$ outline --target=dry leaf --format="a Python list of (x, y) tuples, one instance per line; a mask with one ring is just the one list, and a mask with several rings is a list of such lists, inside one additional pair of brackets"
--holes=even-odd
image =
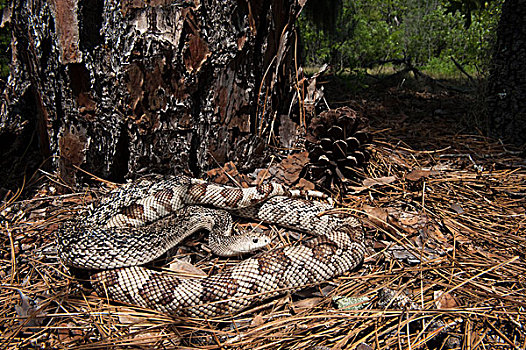
[(324, 298), (318, 297), (311, 297), (313, 298), (302, 299), (292, 303), (292, 306), (295, 312), (297, 312), (302, 311), (299, 309), (309, 309), (314, 307), (320, 303), (323, 299)]
[(366, 205), (362, 208), (368, 216), (369, 219), (372, 223), (382, 227), (385, 227), (385, 225), (388, 221), (388, 215), (389, 217), (388, 211), (384, 208), (373, 207)]
[(94, 199), (90, 193), (86, 193), (85, 195), (84, 193), (81, 195), (68, 197), (64, 197), (60, 200), (62, 205), (65, 203), (81, 204), (82, 205), (92, 202)]
[(458, 306), (458, 304), (455, 298), (450, 294), (443, 291), (434, 291), (433, 296), (434, 294), (434, 299), (435, 305), (437, 309), (447, 309), (454, 308)]
[(367, 178), (362, 181), (362, 186), (349, 186), (349, 187), (353, 192), (351, 193), (358, 193), (362, 191), (370, 188), (376, 185), (385, 185), (389, 184), (393, 182), (397, 179), (395, 176), (387, 176), (389, 177), (371, 178)]
[(123, 307), (119, 309), (118, 318), (120, 323), (128, 325), (139, 324), (143, 322), (144, 322), (144, 317), (139, 315), (135, 316), (137, 311), (129, 308)]
[(257, 327), (263, 325), (265, 322), (263, 318), (260, 314), (257, 314), (252, 320), (250, 324), (251, 327)]
[(349, 192), (351, 194), (357, 194), (367, 189), (368, 189), (368, 187), (360, 186), (348, 186)]
[(370, 346), (366, 344), (362, 343), (357, 346), (356, 350), (372, 350), (374, 349)]
[(417, 181), (424, 177), (427, 177), (431, 175), (435, 175), (439, 173), (437, 171), (431, 170), (416, 169), (414, 170), (413, 170), (405, 176), (406, 179), (410, 181)]
[(314, 190), (315, 188), (315, 184), (303, 178), (300, 178), (298, 183), (296, 187), (303, 190)]
[(450, 208), (458, 214), (462, 214), (464, 211), (462, 207), (458, 204), (456, 203), (454, 203), (450, 205)]
[(40, 311), (39, 310), (42, 300), (38, 298), (37, 299), (33, 299), (29, 297), (20, 290), (16, 289), (19, 294), (21, 301), (21, 305), (15, 305), (15, 310), (17, 314), (20, 318), (19, 320), (20, 324), (25, 326), (32, 327), (36, 327), (41, 326), (44, 320), (45, 314)]
[[(204, 271), (200, 269), (189, 263), (179, 259), (176, 259), (172, 262), (171, 262), (168, 268), (170, 270), (178, 273), (179, 274), (186, 275), (189, 277), (206, 277), (207, 275)], [(181, 276), (179, 277), (183, 277), (185, 276)]]
[(395, 176), (386, 176), (388, 177), (372, 178), (367, 178), (362, 181), (363, 186), (367, 188), (369, 188), (376, 185), (385, 185), (389, 184), (393, 182), (397, 179)]
[(273, 165), (267, 169), (263, 169), (258, 172), (256, 183), (261, 183), (263, 180), (268, 179), (275, 182), (291, 185), (298, 181), (301, 172), (309, 160), (307, 151), (302, 152), (293, 154), (284, 159), (280, 163)]
[(426, 222), (425, 217), (423, 217), (419, 215), (413, 215), (415, 214), (404, 212), (406, 213), (401, 213), (405, 216), (398, 218), (399, 223), (405, 226), (413, 227), (420, 223), (424, 222), (425, 223)]
[(232, 162), (228, 162), (221, 168), (215, 168), (208, 171), (207, 175), (210, 181), (221, 184), (235, 184), (245, 188), (250, 187), (249, 178), (245, 175), (239, 173), (234, 163)]
[(238, 231), (243, 232), (250, 232), (256, 230), (262, 232), (269, 229), (269, 227), (264, 225), (260, 223), (254, 223), (250, 222), (248, 223), (237, 223), (235, 227)]
[(421, 259), (401, 245), (395, 244), (397, 245), (393, 245), (387, 249), (387, 252), (391, 253), (394, 259), (401, 261), (404, 261), (412, 265), (417, 264), (421, 262)]
[(81, 331), (78, 327), (79, 326), (72, 322), (68, 322), (66, 323), (62, 323), (58, 325), (58, 339), (62, 342), (71, 342), (80, 341), (83, 337), (82, 329)]
[(434, 239), (439, 242), (444, 244), (449, 243), (447, 238), (436, 224), (430, 224), (432, 225), (427, 225), (425, 229), (425, 233), (431, 238)]
[(336, 287), (334, 285), (330, 284), (329, 284), (320, 289), (318, 287), (317, 290), (310, 295), (322, 296), (325, 297), (329, 295)]

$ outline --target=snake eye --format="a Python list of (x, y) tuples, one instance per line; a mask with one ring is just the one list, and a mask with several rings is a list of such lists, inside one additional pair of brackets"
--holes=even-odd
[(253, 238), (253, 243), (258, 243), (258, 238)]

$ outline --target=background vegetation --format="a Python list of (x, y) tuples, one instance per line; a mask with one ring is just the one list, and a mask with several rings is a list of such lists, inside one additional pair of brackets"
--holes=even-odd
[(412, 65), (428, 72), (443, 75), (451, 75), (459, 72), (452, 59), (458, 62), (471, 74), (485, 74), (491, 57), (491, 48), (495, 38), (497, 25), (503, 0), (480, 2), (479, 10), (467, 12), (455, 7), (454, 2), (439, 0), (422, 1), (418, 0), (342, 0), (340, 13), (334, 17), (335, 25), (315, 26), (316, 20), (304, 14), (300, 18), (299, 25), (302, 38), (304, 63), (308, 66), (318, 66), (326, 63), (339, 70), (371, 67), (380, 62), (396, 59), (407, 59)]
[[(5, 23), (3, 27), (0, 27), (0, 88), (4, 86), (6, 81), (9, 74), (9, 66), (11, 58), (11, 52), (10, 48), (11, 38), (9, 24)], [(7, 0), (0, 0), (0, 23), (1, 21), (1, 15), (6, 7), (7, 5)]]

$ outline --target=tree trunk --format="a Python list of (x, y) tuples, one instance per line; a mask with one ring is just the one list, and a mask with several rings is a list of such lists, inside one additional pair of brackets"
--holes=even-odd
[(488, 95), (489, 129), (493, 135), (518, 146), (523, 146), (526, 142), (526, 20), (526, 0), (506, 0), (503, 5), (502, 12), (497, 34), (497, 40), (493, 60), (493, 67), (489, 78)]
[(242, 168), (252, 167), (264, 156), (265, 142), (278, 133), (279, 116), (288, 110), (292, 96), (291, 81), (295, 74), (291, 63), (294, 55), (294, 21), (301, 7), (295, 0), (284, 2), (277, 0), (174, 1), (164, 0), (146, 1), (82, 0), (14, 0), (12, 5), (13, 53), (13, 70), (4, 94), (0, 127), (0, 133), (9, 133), (23, 125), (36, 128), (41, 152), (46, 157), (51, 157), (53, 167), (64, 181), (73, 185), (77, 180), (79, 167), (91, 173), (115, 180), (120, 180), (144, 172), (175, 173), (189, 173), (197, 176), (210, 167), (232, 159)]

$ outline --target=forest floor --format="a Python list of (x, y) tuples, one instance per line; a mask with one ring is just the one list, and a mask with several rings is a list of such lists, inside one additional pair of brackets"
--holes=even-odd
[[(517, 151), (495, 140), (483, 136), (473, 123), (482, 112), (477, 94), (456, 92), (404, 80), (390, 81), (371, 79), (369, 88), (356, 90), (353, 81), (334, 78), (324, 84), (330, 107), (349, 106), (369, 117), (374, 135), (371, 160), (366, 179), (352, 191), (343, 195), (342, 204), (360, 215), (364, 221), (368, 253), (361, 268), (305, 291), (271, 299), (237, 315), (209, 320), (170, 317), (156, 312), (113, 303), (95, 294), (88, 284), (72, 276), (53, 254), (55, 232), (58, 226), (72, 211), (107, 192), (109, 185), (101, 183), (81, 191), (57, 195), (58, 179), (46, 173), (30, 184), (34, 189), (29, 199), (13, 192), (0, 207), (0, 279), (0, 348), (64, 348), (87, 349), (114, 348), (164, 348), (337, 349), (524, 349), (526, 345), (526, 243), (526, 162)], [(199, 262), (198, 267), (208, 272), (223, 259)], [(386, 294), (391, 296), (387, 304), (381, 300)]]

